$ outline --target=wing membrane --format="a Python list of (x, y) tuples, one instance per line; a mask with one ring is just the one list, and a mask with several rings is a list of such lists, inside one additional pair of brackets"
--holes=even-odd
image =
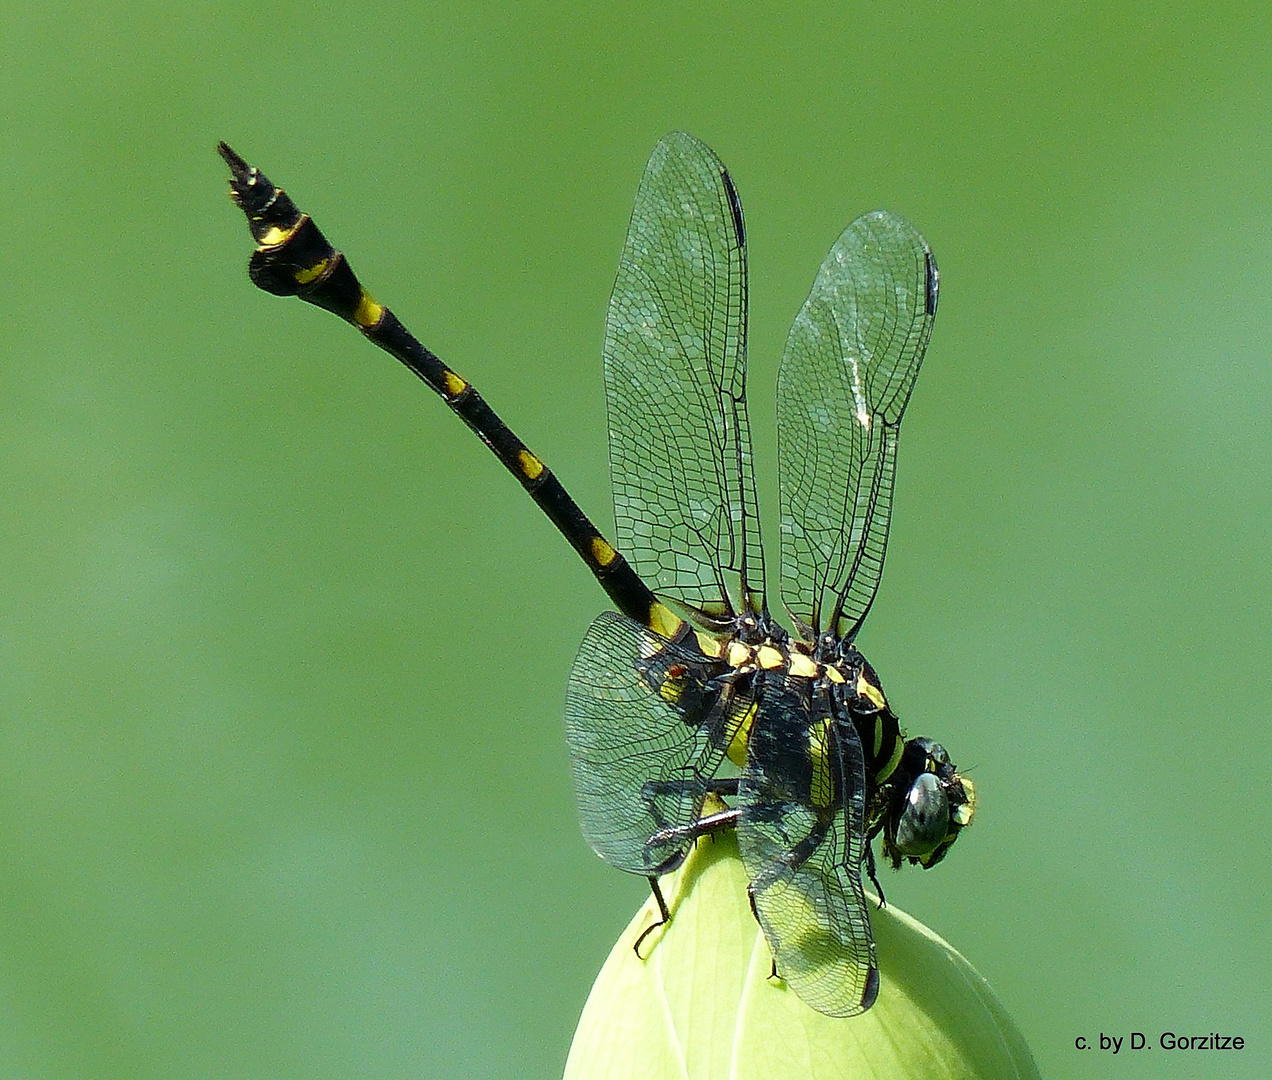
[(656, 592), (711, 615), (731, 615), (746, 607), (758, 611), (763, 604), (763, 566), (745, 395), (747, 292), (745, 233), (740, 203), (725, 167), (708, 147), (685, 133), (672, 133), (661, 139), (651, 155), (639, 187), (607, 315), (604, 356), (617, 536), (619, 547)]
[(870, 607), (881, 577), (890, 520), (898, 432), (931, 332), (937, 302), (937, 269), (925, 240), (902, 217), (877, 210), (852, 221), (832, 247), (789, 334), (779, 374), (778, 393), (779, 474), (781, 497), (781, 577), (784, 603), (803, 633), (829, 630), (851, 641)]
[(597, 618), (587, 632), (571, 671), (566, 696), (566, 728), (582, 831), (589, 845), (608, 863), (631, 873), (658, 874), (678, 866), (692, 842), (691, 836), (650, 844), (650, 836), (662, 829), (684, 829), (699, 818), (708, 780), (713, 778), (750, 700), (731, 693), (732, 683), (717, 683), (701, 653), (677, 646), (618, 613), (606, 612)]
[(739, 846), (750, 877), (753, 908), (773, 951), (777, 971), (809, 1006), (830, 1016), (851, 1016), (870, 1008), (879, 990), (876, 953), (861, 881), (861, 865), (865, 848), (865, 765), (860, 741), (852, 723), (833, 720), (823, 687), (810, 705), (808, 689), (793, 687), (789, 681), (777, 693), (769, 683), (749, 742), (749, 757), (739, 785)]

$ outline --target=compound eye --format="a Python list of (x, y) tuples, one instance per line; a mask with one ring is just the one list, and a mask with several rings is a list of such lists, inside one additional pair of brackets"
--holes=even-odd
[(922, 857), (934, 851), (946, 838), (951, 824), (948, 799), (936, 776), (930, 773), (924, 773), (919, 775), (910, 788), (896, 830), (896, 848), (903, 856)]

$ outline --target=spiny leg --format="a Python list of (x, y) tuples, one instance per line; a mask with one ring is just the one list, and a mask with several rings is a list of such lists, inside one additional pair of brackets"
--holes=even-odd
[(876, 863), (872, 846), (868, 840), (865, 847), (866, 856), (867, 876), (876, 889), (878, 898), (878, 906), (881, 911), (886, 906), (886, 899), (881, 884), (878, 879), (876, 869)]
[[(661, 829), (650, 837), (649, 844), (691, 842), (705, 835), (711, 835), (736, 827), (741, 810), (727, 809), (706, 816), (688, 825)], [(660, 914), (659, 920), (643, 930), (634, 943), (633, 948), (638, 958), (644, 960), (640, 953), (640, 946), (652, 932), (670, 921), (671, 916), (656, 876), (648, 876), (648, 881)], [(732, 781), (732, 785), (736, 791), (736, 781)]]
[[(747, 890), (749, 903), (756, 922), (763, 928), (756, 901), (756, 894), (771, 886), (787, 871), (794, 872), (808, 860), (824, 840), (832, 824), (828, 820), (818, 822), (806, 837), (791, 848), (783, 858), (772, 863), (762, 875), (752, 880)], [(771, 956), (771, 971), (770, 978), (779, 978), (775, 956)]]
[(670, 920), (670, 914), (656, 876), (649, 876), (647, 879), (660, 913), (659, 920), (647, 927), (638, 937), (634, 943), (633, 949), (638, 959), (643, 961), (648, 958), (640, 955), (640, 947), (649, 934), (658, 928), (667, 924)]

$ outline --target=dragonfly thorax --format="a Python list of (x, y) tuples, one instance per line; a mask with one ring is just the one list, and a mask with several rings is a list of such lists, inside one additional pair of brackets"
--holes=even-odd
[(699, 647), (706, 656), (722, 661), (737, 674), (747, 674), (759, 671), (784, 672), (801, 679), (815, 679), (825, 677), (836, 683), (848, 681), (849, 673), (835, 664), (821, 663), (814, 659), (806, 643), (791, 639), (778, 627), (779, 633), (758, 637), (746, 632), (720, 636), (696, 630), (695, 635)]
[(724, 635), (695, 631), (694, 636), (701, 651), (710, 658), (721, 660), (738, 674), (760, 671), (788, 673), (795, 678), (813, 680), (825, 679), (835, 686), (844, 688), (845, 702), (852, 712), (867, 715), (891, 711), (876, 673), (860, 652), (851, 644), (826, 633), (814, 644), (789, 636), (781, 626), (770, 620), (766, 626), (750, 615), (738, 619), (736, 632)]

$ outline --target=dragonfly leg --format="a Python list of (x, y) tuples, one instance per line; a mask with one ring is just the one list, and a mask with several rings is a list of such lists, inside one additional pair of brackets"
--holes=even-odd
[(665, 827), (669, 818), (673, 821), (684, 814), (686, 801), (698, 806), (705, 790), (703, 783), (696, 778), (678, 778), (665, 780), (649, 780), (642, 785), (640, 793), (641, 799), (654, 822), (661, 828)]
[(706, 785), (708, 793), (723, 797), (734, 797), (738, 796), (740, 777), (715, 778)]
[(866, 849), (866, 865), (868, 877), (876, 889), (878, 897), (878, 906), (881, 911), (886, 906), (886, 899), (883, 890), (876, 873), (876, 864), (872, 846), (867, 840)]
[[(665, 828), (653, 834), (647, 844), (648, 848), (658, 844), (680, 844), (694, 841), (703, 835), (710, 835), (736, 827), (741, 811), (734, 809), (729, 809), (703, 817), (688, 825)], [(639, 959), (645, 960), (640, 953), (640, 947), (651, 932), (669, 922), (671, 917), (656, 876), (648, 876), (648, 881), (660, 914), (660, 919), (642, 931), (632, 947)], [(736, 790), (736, 780), (731, 783)]]
[(641, 790), (642, 798), (651, 803), (657, 798), (667, 796), (679, 796), (688, 792), (699, 794), (712, 794), (724, 797), (737, 797), (739, 785), (739, 777), (726, 778), (718, 777), (705, 782), (695, 779), (650, 780), (644, 783)]
[(658, 928), (667, 924), (670, 920), (670, 914), (656, 876), (649, 876), (647, 879), (660, 913), (660, 918), (644, 930), (634, 942), (633, 949), (638, 959), (644, 960), (648, 958), (640, 955), (640, 946), (649, 935)]
[[(747, 888), (748, 898), (754, 919), (763, 927), (756, 900), (757, 894), (768, 888), (787, 872), (793, 872), (803, 865), (823, 841), (831, 824), (827, 821), (818, 823), (805, 838), (791, 848), (785, 857), (772, 863), (763, 874), (753, 879)], [(771, 978), (778, 978), (776, 958), (771, 956)]]
[(666, 827), (652, 834), (646, 845), (678, 844), (736, 827), (741, 811), (733, 808), (704, 816), (687, 825)]
[(792, 873), (800, 868), (822, 843), (830, 828), (832, 822), (828, 819), (816, 824), (807, 836), (794, 845), (782, 858), (773, 860), (761, 875), (754, 878), (748, 888), (753, 912), (755, 911), (755, 894), (762, 892), (788, 873)]
[(669, 816), (673, 821), (685, 813), (684, 799), (687, 795), (700, 808), (704, 796), (737, 797), (739, 778), (714, 778), (706, 782), (696, 779), (650, 780), (641, 787), (641, 797), (649, 814), (660, 827), (647, 842), (646, 848), (675, 839), (686, 839), (702, 833), (692, 833), (694, 826), (668, 824)]

